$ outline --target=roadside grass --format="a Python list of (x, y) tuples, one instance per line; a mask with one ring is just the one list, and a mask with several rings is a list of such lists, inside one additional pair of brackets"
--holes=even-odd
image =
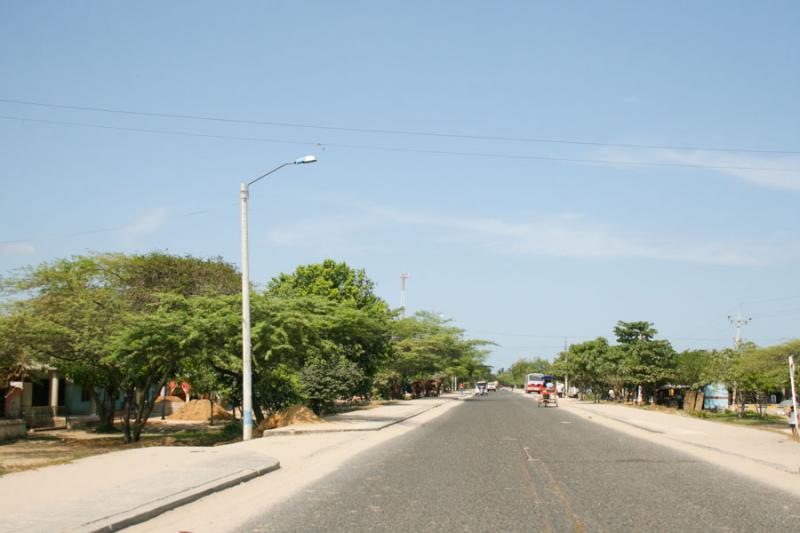
[(187, 427), (177, 426), (149, 426), (144, 429), (148, 432), (142, 434), (140, 442), (131, 444), (125, 444), (122, 432), (100, 433), (82, 430), (61, 431), (53, 434), (35, 433), (23, 438), (12, 440), (0, 441), (0, 477), (7, 474), (67, 463), (86, 457), (112, 452), (154, 446), (212, 446), (235, 442), (241, 439), (241, 426), (237, 421), (213, 426), (198, 424)]
[(782, 429), (787, 426), (787, 422), (786, 418), (778, 415), (767, 414), (761, 415), (757, 413), (749, 411), (741, 414), (728, 411), (722, 412), (697, 411), (689, 414), (696, 417), (714, 421), (724, 422), (728, 423), (748, 426), (775, 427)]
[(240, 441), (242, 436), (241, 424), (237, 422), (228, 422), (223, 425), (209, 426), (202, 428), (193, 428), (159, 434), (146, 433), (142, 435), (141, 439), (144, 445), (189, 446), (212, 446)]
[(683, 416), (688, 416), (716, 422), (732, 424), (771, 430), (784, 430), (787, 426), (787, 421), (786, 417), (770, 414), (759, 415), (757, 412), (747, 411), (740, 415), (739, 413), (728, 411), (714, 412), (702, 410), (692, 412), (688, 412), (672, 407), (650, 404), (640, 406), (633, 404), (625, 404), (626, 406), (644, 410), (661, 412)]
[(331, 412), (325, 414), (339, 414), (353, 411), (366, 410), (388, 405), (393, 405), (401, 403), (401, 400), (395, 400), (373, 399), (374, 400), (358, 401), (337, 401), (331, 410)]

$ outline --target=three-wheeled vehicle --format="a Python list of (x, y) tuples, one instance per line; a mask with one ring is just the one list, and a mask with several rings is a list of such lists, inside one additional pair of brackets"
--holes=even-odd
[(537, 404), (538, 407), (558, 406), (558, 394), (556, 381), (553, 376), (544, 376), (544, 383)]

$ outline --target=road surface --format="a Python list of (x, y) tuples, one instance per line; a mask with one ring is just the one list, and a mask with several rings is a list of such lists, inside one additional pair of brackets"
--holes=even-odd
[(419, 531), (575, 531), (800, 531), (800, 500), (667, 448), (642, 441), (585, 420), (557, 408), (538, 408), (532, 399), (504, 391), (475, 398), (422, 427), (354, 458), (344, 467), (245, 525), (240, 531), (290, 532)]

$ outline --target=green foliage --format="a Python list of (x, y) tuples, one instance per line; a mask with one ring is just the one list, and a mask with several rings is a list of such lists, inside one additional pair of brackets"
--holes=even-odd
[[(94, 398), (100, 410), (101, 426), (107, 429), (112, 426), (115, 406), (119, 393), (123, 392), (129, 406), (148, 408), (149, 402), (143, 398), (136, 399), (137, 390), (149, 383), (157, 385), (165, 369), (174, 367), (173, 361), (166, 365), (158, 350), (171, 350), (178, 340), (173, 333), (180, 324), (173, 321), (176, 309), (166, 309), (165, 295), (187, 298), (222, 290), (229, 291), (238, 275), (233, 267), (220, 261), (153, 253), (144, 255), (100, 254), (62, 259), (27, 269), (4, 284), (20, 299), (14, 305), (14, 313), (30, 317), (26, 345), (38, 364), (57, 367), (62, 375), (85, 388)], [(176, 352), (170, 352), (169, 358), (177, 357)]]
[(730, 351), (686, 350), (675, 355), (675, 371), (673, 381), (675, 385), (684, 385), (696, 389), (712, 383), (726, 381), (730, 374), (729, 365)]
[(120, 386), (125, 398), (123, 425), (127, 442), (137, 442), (154, 405), (155, 397), (171, 376), (177, 374), (181, 360), (186, 357), (187, 349), (186, 315), (188, 304), (182, 296), (164, 295), (158, 304), (151, 304), (150, 309), (127, 316), (124, 325), (112, 339), (108, 353), (101, 361), (115, 369), (120, 375)]
[(417, 379), (434, 379), (452, 376), (472, 381), (477, 378), (489, 378), (490, 368), (485, 365), (487, 353), (482, 347), (492, 343), (478, 339), (466, 339), (462, 329), (448, 325), (448, 321), (433, 313), (425, 312), (417, 312), (414, 316), (393, 322), (393, 338), (394, 357), (386, 363), (384, 377), (393, 376), (402, 383)]
[(259, 399), (259, 405), (269, 413), (284, 409), (303, 400), (303, 390), (301, 386), (299, 374), (291, 369), (290, 365), (282, 363), (275, 366), (260, 369), (258, 377), (254, 384), (254, 395)]
[(36, 361), (35, 336), (31, 337), (31, 324), (33, 317), (27, 316), (19, 309), (13, 309), (5, 313), (0, 314), (0, 383), (5, 383), (12, 379), (19, 379), (27, 375), (30, 368)]
[(344, 262), (338, 263), (331, 259), (327, 259), (322, 263), (299, 266), (292, 274), (280, 274), (269, 283), (268, 290), (273, 295), (282, 297), (315, 296), (339, 303), (348, 303), (360, 309), (365, 308), (379, 308), (384, 310), (388, 309), (386, 303), (374, 294), (374, 283), (366, 275), (364, 269), (353, 269)]
[(749, 346), (740, 353), (733, 363), (733, 374), (740, 390), (755, 393), (765, 394), (790, 387), (790, 382), (788, 366), (788, 356), (794, 356), (796, 364), (800, 364), (800, 340), (795, 340), (784, 344), (763, 348)]
[(344, 359), (333, 361), (312, 361), (302, 369), (300, 376), (301, 388), (313, 411), (319, 415), (331, 409), (336, 399), (352, 397), (360, 386), (364, 376), (362, 372), (354, 362)]
[(530, 373), (538, 373), (549, 374), (553, 372), (553, 365), (545, 359), (540, 358), (532, 359), (526, 359), (522, 358), (513, 363), (509, 370), (498, 374), (498, 380), (506, 384), (513, 385), (520, 387), (524, 386), (526, 376)]
[(649, 341), (657, 334), (657, 330), (653, 329), (653, 324), (645, 321), (633, 322), (618, 321), (614, 329), (614, 333), (619, 344), (630, 344), (636, 341)]
[[(315, 296), (289, 296), (277, 297), (270, 293), (253, 295), (251, 301), (253, 392), (254, 412), (258, 422), (267, 414), (299, 401), (299, 373), (308, 362), (345, 359), (355, 365), (365, 378), (373, 375), (387, 358), (390, 350), (389, 321), (388, 314), (369, 308), (360, 309), (348, 303), (339, 303)], [(239, 297), (216, 296), (192, 299), (193, 311), (189, 319), (189, 337), (196, 355), (189, 363), (194, 366), (214, 368), (222, 385), (238, 393), (242, 379), (241, 340), (241, 310)], [(361, 389), (369, 390), (369, 383), (363, 383)]]
[(636, 386), (642, 385), (652, 393), (656, 386), (665, 383), (675, 374), (675, 353), (670, 343), (665, 340), (652, 340), (657, 333), (651, 322), (627, 322), (619, 321), (614, 329), (620, 347), (622, 359), (619, 365), (625, 380)]

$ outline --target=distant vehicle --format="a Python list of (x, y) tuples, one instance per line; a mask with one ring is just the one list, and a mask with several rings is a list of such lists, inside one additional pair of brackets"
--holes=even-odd
[(498, 382), (496, 381), (491, 381), (487, 383), (487, 390), (490, 391), (497, 391)]
[(526, 394), (534, 393), (541, 394), (544, 384), (544, 374), (540, 373), (531, 373), (526, 376), (525, 385), (525, 390), (524, 388)]
[(544, 385), (537, 404), (538, 407), (558, 406), (558, 400), (557, 385), (553, 377), (548, 375), (549, 376), (544, 376)]
[(476, 384), (476, 391), (479, 395), (483, 395), (487, 394), (487, 382), (485, 381), (478, 381)]

